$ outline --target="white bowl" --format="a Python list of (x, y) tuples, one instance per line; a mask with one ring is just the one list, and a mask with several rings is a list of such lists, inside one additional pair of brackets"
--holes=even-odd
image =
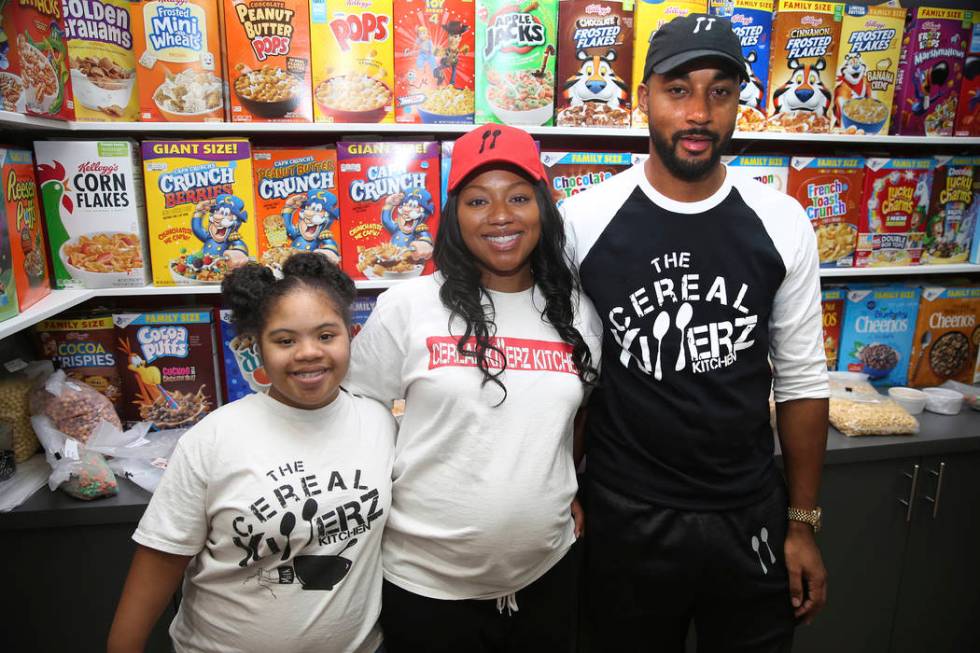
[[(66, 249), (69, 245), (76, 244), (80, 236), (64, 242), (59, 249), (59, 258), (72, 277), (74, 279), (82, 283), (84, 287), (92, 289), (99, 288), (145, 286), (149, 281), (143, 267), (133, 269), (126, 272), (98, 272), (81, 269), (69, 263)], [(132, 232), (120, 231), (105, 231), (83, 234), (90, 237), (102, 234), (128, 234), (132, 236)]]
[[(34, 110), (46, 113), (57, 94), (57, 87), (52, 94), (45, 96), (37, 96), (35, 86), (25, 85), (25, 93), (26, 105)], [(24, 42), (21, 46), (26, 50), (33, 50), (33, 54), (41, 60), (50, 73), (57, 80), (59, 75), (45, 55), (28, 43)]]
[(493, 104), (487, 98), (487, 103), (493, 113), (507, 125), (541, 126), (551, 118), (554, 114), (554, 102), (550, 103), (536, 109), (521, 111), (509, 110), (498, 107)]
[(948, 389), (936, 387), (923, 388), (923, 392), (927, 395), (925, 409), (931, 412), (946, 415), (957, 415), (961, 410), (964, 398), (961, 393)]
[(96, 110), (114, 105), (124, 109), (129, 105), (132, 95), (135, 79), (135, 75), (114, 85), (119, 88), (107, 89), (97, 86), (83, 73), (79, 69), (71, 68), (71, 76), (73, 93), (76, 100), (89, 109)]
[[(13, 112), (20, 113), (24, 113), (26, 109), (26, 91), (21, 77), (12, 73), (6, 72), (0, 72), (0, 78), (4, 77), (13, 79), (21, 86), (21, 92), (14, 104)], [(0, 106), (0, 109), (4, 109), (4, 106)]]
[(911, 415), (916, 415), (921, 414), (925, 407), (927, 402), (928, 395), (920, 390), (906, 387), (893, 387), (888, 390), (888, 395), (901, 406)]

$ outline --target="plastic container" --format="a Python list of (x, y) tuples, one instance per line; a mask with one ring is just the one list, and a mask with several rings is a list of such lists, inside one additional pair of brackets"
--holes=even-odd
[(925, 392), (916, 389), (905, 387), (893, 387), (888, 390), (888, 396), (900, 405), (911, 415), (917, 415), (922, 413), (927, 404), (928, 396)]
[(944, 388), (937, 387), (923, 388), (923, 392), (928, 396), (925, 407), (930, 412), (947, 415), (955, 415), (960, 412), (964, 399), (963, 395), (958, 392)]

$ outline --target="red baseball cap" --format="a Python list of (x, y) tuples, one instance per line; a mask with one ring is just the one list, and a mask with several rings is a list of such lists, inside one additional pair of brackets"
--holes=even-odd
[(492, 163), (506, 163), (518, 167), (535, 180), (544, 180), (546, 176), (536, 144), (530, 135), (524, 130), (506, 125), (489, 124), (475, 128), (455, 141), (451, 162), (451, 168), (446, 190), (452, 191), (468, 176), (477, 169)]

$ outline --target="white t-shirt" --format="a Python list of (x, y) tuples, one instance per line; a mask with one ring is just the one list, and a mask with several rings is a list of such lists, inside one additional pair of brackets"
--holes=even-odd
[[(402, 397), (407, 403), (398, 433), (393, 474), (393, 502), (383, 544), (385, 578), (402, 588), (424, 596), (441, 599), (488, 599), (507, 595), (531, 584), (561, 559), (575, 539), (570, 507), (577, 488), (572, 452), (572, 425), (586, 392), (572, 362), (571, 349), (543, 317), (544, 297), (536, 290), (514, 293), (489, 292), (495, 308), (496, 344), (506, 353), (507, 367), (500, 379), (507, 388), (507, 399), (497, 407), (504, 393), (492, 381), (481, 386), (483, 377), (472, 358), (461, 358), (456, 351), (457, 337), (464, 329), (458, 317), (449, 331), (449, 313), (438, 296), (442, 276), (438, 274), (405, 282), (383, 293), (364, 328), (354, 340), (347, 388), (387, 402)], [(598, 364), (600, 332), (597, 318), (585, 300), (576, 323)]]
[(193, 556), (185, 574), (182, 602), (170, 630), (177, 652), (260, 652), (373, 653), (382, 641), (377, 623), (381, 605), (381, 534), (390, 509), (390, 484), (395, 425), (389, 411), (375, 401), (341, 392), (331, 404), (315, 411), (292, 408), (264, 394), (249, 395), (210, 414), (181, 438), (168, 468), (132, 538), (141, 545), (172, 554)]

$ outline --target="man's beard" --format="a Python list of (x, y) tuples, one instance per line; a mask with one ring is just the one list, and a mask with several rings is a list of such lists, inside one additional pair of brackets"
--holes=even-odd
[[(734, 132), (734, 128), (723, 136), (705, 129), (691, 129), (674, 133), (669, 142), (662, 138), (652, 123), (649, 130), (651, 141), (658, 156), (670, 173), (679, 179), (689, 182), (695, 182), (704, 179), (718, 164), (723, 152), (727, 150)], [(685, 160), (676, 155), (676, 149), (680, 140), (688, 136), (708, 137), (711, 141), (710, 158), (703, 160)]]

